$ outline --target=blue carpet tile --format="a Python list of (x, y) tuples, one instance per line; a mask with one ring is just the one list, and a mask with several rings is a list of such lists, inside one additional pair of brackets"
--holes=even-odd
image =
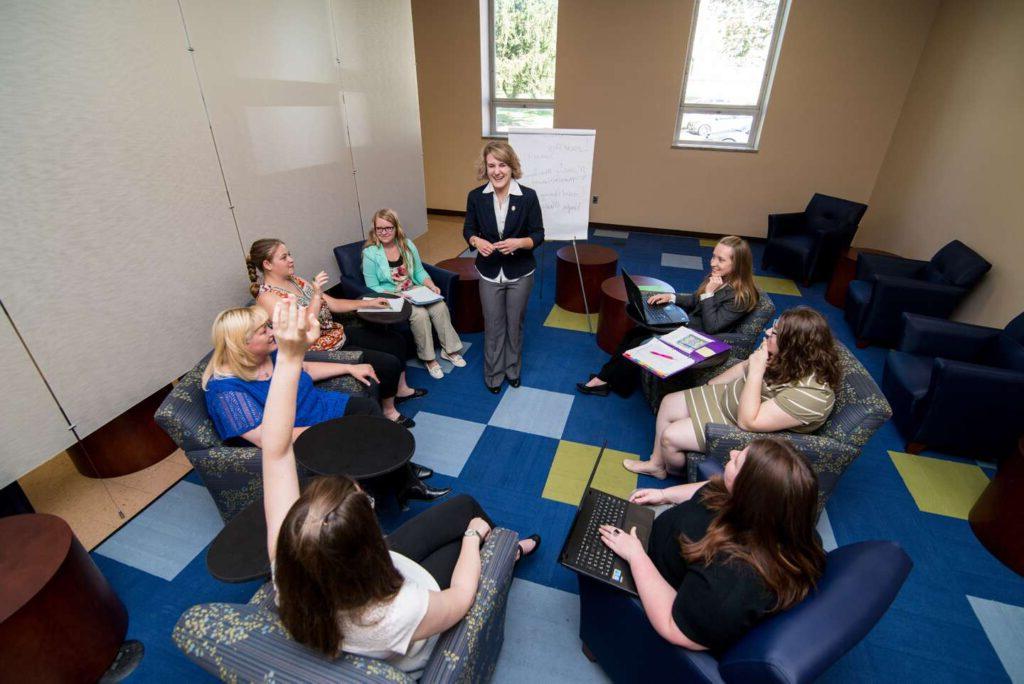
[[(508, 607), (505, 647), (495, 674), (495, 681), (602, 682), (603, 676), (579, 654), (577, 577), (557, 563), (557, 555), (576, 511), (572, 506), (541, 496), (561, 440), (613, 449), (648, 457), (655, 421), (640, 392), (628, 398), (579, 396), (573, 388), (608, 359), (591, 334), (542, 325), (555, 301), (555, 252), (566, 243), (552, 243), (539, 250), (541, 261), (527, 313), (522, 387), (491, 395), (482, 382), (482, 334), (467, 334), (466, 366), (435, 382), (422, 368), (409, 367), (409, 383), (431, 389), (427, 397), (402, 405), (403, 412), (416, 418), (417, 459), (438, 471), (430, 483), (473, 495), (499, 524), (526, 534), (538, 531), (545, 540), (535, 556), (518, 565)], [(882, 426), (839, 482), (817, 527), (827, 547), (875, 538), (899, 541), (916, 566), (887, 614), (864, 640), (824, 674), (825, 682), (897, 681), (911, 683), (1024, 681), (1024, 580), (997, 561), (978, 543), (965, 519), (921, 512), (887, 452), (904, 450), (904, 443), (892, 423)], [(206, 572), (203, 549), (216, 529), (201, 522), (192, 505), (181, 500), (180, 484), (151, 507), (163, 522), (177, 520), (195, 533), (163, 535), (158, 559), (141, 560), (152, 553), (138, 533), (160, 527), (146, 520), (128, 525), (92, 555), (130, 610), (128, 637), (144, 641), (147, 653), (134, 681), (201, 681), (210, 679), (171, 644), (171, 632), (182, 611), (199, 602), (246, 602), (258, 584), (232, 585), (217, 582)], [(708, 262), (713, 247), (693, 238), (632, 232), (627, 235), (601, 230), (590, 241), (613, 248), (629, 272), (663, 279), (682, 292), (696, 288), (703, 271), (683, 266)], [(873, 347), (859, 351), (840, 310), (824, 302), (825, 283), (797, 288), (776, 279), (794, 294), (771, 294), (779, 311), (798, 305), (810, 305), (826, 316), (838, 339), (853, 351), (876, 380), (880, 379), (887, 349)], [(378, 509), (384, 530), (391, 530), (430, 504), (413, 501), (410, 511), (400, 511), (394, 501), (381, 500)], [(931, 452), (925, 456), (975, 465), (975, 461)], [(637, 485), (659, 487), (675, 484), (641, 477)], [(184, 481), (201, 487), (201, 480), (192, 472)], [(755, 264), (760, 263), (762, 245), (753, 245)], [(991, 466), (981, 471), (992, 478)]]

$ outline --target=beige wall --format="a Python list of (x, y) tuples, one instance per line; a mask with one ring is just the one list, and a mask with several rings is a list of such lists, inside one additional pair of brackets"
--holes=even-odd
[[(870, 196), (939, 0), (814, 0), (794, 0), (758, 153), (671, 149), (692, 6), (689, 1), (560, 0), (555, 127), (597, 129), (593, 192), (601, 197), (591, 214), (592, 221), (718, 233), (765, 234), (767, 212), (801, 209), (815, 190), (865, 202)], [(473, 186), (472, 164), (481, 144), (478, 7), (472, 0), (413, 0), (428, 207), (463, 210), (466, 191)]]
[(1024, 4), (1017, 0), (980, 0), (969, 2), (946, 0), (938, 13), (870, 201), (870, 206), (856, 243), (883, 248), (908, 256), (926, 259), (950, 239), (959, 238), (993, 263), (993, 269), (954, 317), (970, 322), (1001, 327), (1024, 308), (1024, 219), (1018, 205), (1024, 186), (1024, 140), (1020, 133), (1024, 110)]

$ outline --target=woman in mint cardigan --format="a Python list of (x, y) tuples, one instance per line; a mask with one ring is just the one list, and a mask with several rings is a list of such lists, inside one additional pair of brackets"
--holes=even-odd
[[(377, 211), (373, 218), (374, 228), (368, 238), (363, 251), (362, 270), (366, 285), (376, 292), (400, 294), (416, 286), (424, 286), (436, 293), (440, 292), (423, 267), (418, 251), (412, 241), (407, 239), (395, 211), (385, 208)], [(463, 345), (451, 322), (449, 310), (443, 299), (425, 306), (413, 306), (410, 325), (416, 345), (418, 358), (422, 360), (431, 376), (436, 379), (443, 379), (443, 372), (435, 356), (433, 330), (437, 331), (442, 350), (439, 355), (457, 367), (464, 367), (466, 363), (459, 353)]]

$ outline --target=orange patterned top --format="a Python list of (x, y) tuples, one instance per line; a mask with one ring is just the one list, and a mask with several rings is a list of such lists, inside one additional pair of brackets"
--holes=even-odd
[[(310, 351), (320, 351), (341, 349), (345, 343), (346, 339), (343, 326), (332, 319), (331, 311), (322, 299), (318, 317), (321, 327), (321, 336), (310, 346)], [(282, 298), (286, 298), (291, 295), (296, 296), (298, 304), (302, 306), (308, 306), (315, 292), (312, 285), (298, 276), (292, 276), (292, 282), (302, 293), (301, 297), (294, 292), (263, 283), (260, 288), (259, 293), (269, 292), (277, 295)]]

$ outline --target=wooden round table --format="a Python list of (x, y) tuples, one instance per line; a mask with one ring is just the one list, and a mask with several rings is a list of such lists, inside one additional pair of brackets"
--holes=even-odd
[(454, 272), (459, 276), (456, 285), (457, 293), (454, 298), (453, 323), (456, 330), (461, 333), (472, 333), (484, 331), (484, 322), (479, 291), (479, 274), (475, 266), (475, 258), (469, 257), (457, 257), (438, 262), (437, 267)]
[(0, 518), (0, 661), (3, 665), (0, 680), (31, 682), (93, 682), (100, 678), (112, 664), (124, 640), (128, 623), (128, 614), (123, 604), (63, 519), (45, 514), (28, 514)]
[[(619, 344), (629, 330), (636, 327), (636, 323), (627, 315), (627, 297), (622, 276), (614, 276), (602, 281), (600, 288), (601, 293), (597, 334), (597, 344), (605, 353), (614, 354)], [(637, 285), (655, 287), (664, 292), (674, 292), (672, 286), (666, 282), (656, 278), (643, 276), (632, 276)], [(654, 292), (644, 291), (645, 296)]]
[(1015, 452), (1007, 455), (1000, 461), (996, 475), (983, 492), (969, 513), (969, 521), (972, 529), (978, 539), (993, 555), (1018, 574), (1024, 575), (1024, 437), (1020, 437)]
[[(577, 243), (575, 250), (572, 244), (560, 248), (556, 254), (556, 304), (565, 310), (578, 313), (586, 313), (583, 296), (580, 286), (580, 272), (582, 272), (584, 290), (591, 314), (599, 311), (602, 282), (616, 275), (618, 263), (618, 255), (616, 251), (607, 247), (584, 243)], [(577, 251), (579, 258), (579, 272), (577, 268)]]
[(828, 286), (825, 298), (830, 304), (840, 308), (845, 308), (846, 293), (850, 282), (856, 277), (856, 262), (860, 253), (885, 255), (886, 256), (896, 256), (889, 251), (868, 248), (850, 247), (840, 256)]

